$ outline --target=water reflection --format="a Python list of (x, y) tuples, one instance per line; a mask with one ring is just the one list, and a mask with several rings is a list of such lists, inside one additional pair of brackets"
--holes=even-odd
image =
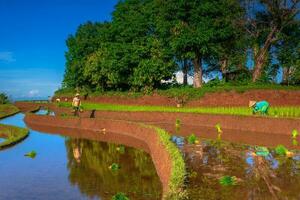
[[(68, 157), (69, 181), (74, 185), (78, 186), (81, 192), (90, 198), (99, 197), (102, 199), (110, 199), (115, 193), (122, 192), (126, 194), (132, 199), (160, 199), (162, 187), (159, 178), (156, 173), (155, 169), (150, 156), (143, 151), (127, 147), (126, 147), (124, 153), (119, 151), (120, 147), (118, 145), (81, 139), (67, 139), (65, 143)], [(110, 170), (109, 167), (112, 163), (117, 163), (121, 168), (116, 172)]]
[[(37, 131), (30, 129), (30, 134), (28, 138), (21, 143), (11, 148), (0, 152), (0, 172), (2, 172), (0, 180), (0, 199), (6, 200), (15, 199), (35, 199), (52, 200), (79, 199), (77, 200), (95, 199), (110, 200), (112, 196), (119, 192), (123, 192), (134, 200), (139, 200), (141, 199), (150, 200), (160, 199), (162, 188), (159, 177), (157, 176), (155, 168), (149, 155), (143, 151), (127, 147), (117, 149), (118, 145), (89, 140), (70, 138), (60, 135), (45, 134), (46, 131)], [(1, 123), (11, 125), (22, 127), (27, 127), (23, 121), (24, 115), (21, 113), (1, 120)], [(38, 156), (34, 159), (24, 158), (24, 154), (33, 150), (37, 152)], [(108, 168), (113, 163), (118, 163), (122, 168), (116, 172), (111, 172)], [(116, 137), (111, 135), (111, 142), (115, 142)], [(83, 132), (85, 136), (90, 133)]]
[(6, 139), (5, 138), (1, 138), (0, 136), (0, 143), (4, 142)]
[[(189, 180), (188, 191), (190, 199), (199, 199), (200, 196), (204, 199), (280, 199), (300, 199), (299, 187), (300, 183), (300, 163), (299, 159), (300, 155), (298, 151), (292, 158), (276, 155), (275, 151), (271, 150), (267, 156), (256, 156), (254, 147), (227, 143), (222, 143), (214, 141), (203, 141), (198, 145), (185, 145), (183, 151), (185, 152), (188, 169), (190, 175)], [(235, 186), (224, 187), (219, 184), (219, 179), (224, 175), (236, 176), (238, 184)]]
[(46, 115), (55, 116), (55, 113), (53, 111), (46, 109), (41, 109), (36, 112), (34, 113), (37, 115)]

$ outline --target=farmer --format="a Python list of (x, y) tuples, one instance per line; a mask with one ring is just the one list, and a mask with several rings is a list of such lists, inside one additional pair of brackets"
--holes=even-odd
[(253, 108), (252, 109), (253, 114), (260, 113), (264, 115), (268, 114), (269, 104), (267, 101), (260, 101), (258, 102), (254, 101), (250, 101), (249, 103), (249, 107)]
[(81, 102), (80, 98), (79, 97), (79, 93), (76, 93), (75, 97), (73, 98), (72, 105), (74, 112), (75, 117), (77, 114), (78, 116), (78, 111), (80, 110)]

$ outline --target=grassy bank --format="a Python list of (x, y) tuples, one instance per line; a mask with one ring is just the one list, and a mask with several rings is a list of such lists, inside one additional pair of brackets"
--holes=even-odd
[[(202, 97), (207, 93), (226, 92), (233, 91), (241, 93), (252, 90), (290, 90), (294, 91), (299, 90), (300, 92), (300, 86), (284, 86), (276, 84), (255, 84), (251, 83), (247, 84), (242, 84), (224, 83), (222, 84), (216, 84), (218, 85), (210, 84), (206, 84), (201, 88), (194, 88), (190, 86), (179, 86), (169, 87), (164, 89), (160, 89), (156, 90), (148, 94), (150, 95), (154, 93), (164, 96), (175, 98), (184, 98), (185, 100), (189, 100), (198, 99)], [(141, 92), (117, 91), (108, 91), (104, 92), (94, 91), (80, 91), (81, 95), (87, 94), (91, 97), (102, 96), (115, 96), (122, 97), (135, 98), (145, 95)], [(76, 92), (75, 89), (69, 88), (61, 89), (56, 91), (54, 96), (73, 97)]]
[(29, 133), (29, 130), (24, 128), (21, 128), (13, 126), (6, 125), (0, 124), (0, 133), (1, 133), (0, 137), (4, 138), (5, 139), (4, 141), (0, 143), (0, 150), (6, 148), (7, 148), (21, 141), (27, 137)]
[(165, 130), (152, 126), (148, 126), (144, 125), (145, 127), (155, 129), (155, 130), (158, 135), (161, 142), (165, 147), (170, 156), (171, 161), (172, 163), (171, 174), (169, 182), (169, 192), (165, 195), (164, 199), (178, 199), (176, 200), (184, 199), (185, 195), (185, 193), (183, 189), (184, 187), (184, 182), (186, 174), (186, 168), (184, 160), (182, 155), (180, 151), (172, 141), (171, 143), (171, 136)]
[[(83, 103), (82, 107), (85, 110), (91, 110), (96, 109), (94, 110), (109, 111), (126, 111), (133, 112), (137, 111), (152, 112), (172, 112), (191, 113), (214, 114), (239, 115), (244, 116), (249, 116), (253, 115), (251, 109), (247, 107), (192, 107), (184, 108), (186, 107), (181, 108), (161, 106), (145, 106), (123, 105), (108, 104), (92, 103)], [(275, 117), (283, 117), (300, 118), (300, 107), (270, 107), (268, 116)], [(71, 104), (67, 102), (62, 102), (57, 105), (60, 107), (71, 107)]]
[(3, 118), (4, 118), (17, 113), (19, 112), (19, 109), (18, 108), (11, 104), (0, 104), (0, 119)]

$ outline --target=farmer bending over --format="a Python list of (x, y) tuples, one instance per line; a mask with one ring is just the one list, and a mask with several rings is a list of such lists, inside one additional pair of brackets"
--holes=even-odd
[(253, 108), (252, 109), (252, 112), (253, 114), (260, 113), (264, 115), (268, 114), (269, 104), (267, 101), (260, 101), (258, 102), (254, 101), (250, 101), (249, 103), (249, 107)]
[(80, 110), (81, 102), (81, 100), (79, 98), (79, 94), (77, 93), (73, 99), (72, 104), (73, 109), (74, 111), (74, 115), (78, 115), (78, 111)]

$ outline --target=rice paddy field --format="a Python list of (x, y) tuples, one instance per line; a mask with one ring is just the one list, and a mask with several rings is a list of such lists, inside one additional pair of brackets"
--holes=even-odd
[[(141, 112), (172, 112), (191, 113), (214, 114), (232, 115), (249, 116), (253, 115), (251, 108), (247, 107), (185, 107), (181, 108), (164, 106), (145, 106), (123, 105), (108, 104), (94, 103), (90, 103), (86, 102), (81, 106), (85, 110), (91, 110), (114, 111), (118, 111)], [(271, 106), (268, 112), (268, 117), (277, 117), (300, 118), (300, 107), (295, 106), (293, 107), (286, 106), (282, 107), (273, 107)], [(57, 105), (60, 107), (71, 107), (71, 104), (67, 102), (61, 102)]]

